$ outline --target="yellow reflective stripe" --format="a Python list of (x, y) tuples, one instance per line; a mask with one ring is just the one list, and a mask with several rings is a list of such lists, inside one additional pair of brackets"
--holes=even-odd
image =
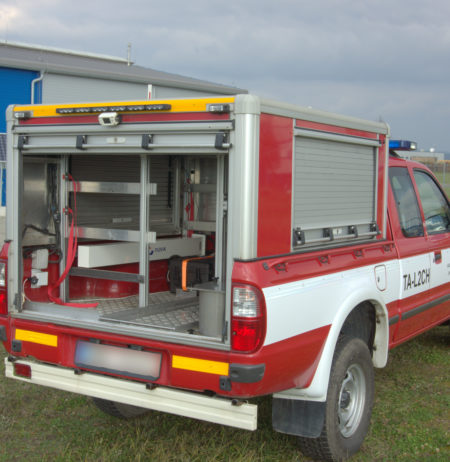
[(16, 329), (15, 338), (16, 340), (20, 340), (49, 346), (57, 347), (58, 341), (58, 336), (54, 335), (31, 331), (19, 329)]
[(207, 373), (227, 376), (229, 373), (229, 364), (227, 363), (187, 357), (179, 356), (174, 355), (172, 359), (172, 367), (174, 368), (188, 370), (198, 372), (203, 372)]
[(188, 99), (166, 100), (154, 100), (115, 102), (103, 102), (99, 103), (93, 102), (51, 105), (18, 105), (14, 107), (14, 112), (33, 111), (33, 117), (48, 117), (57, 116), (64, 117), (71, 116), (92, 115), (94, 114), (68, 114), (62, 115), (56, 113), (56, 109), (63, 108), (110, 106), (112, 111), (114, 106), (137, 105), (170, 104), (172, 108), (168, 111), (131, 111), (125, 113), (151, 113), (153, 114), (169, 112), (205, 112), (208, 104), (230, 103), (234, 103), (235, 97), (229, 97), (213, 98), (209, 97), (208, 98)]

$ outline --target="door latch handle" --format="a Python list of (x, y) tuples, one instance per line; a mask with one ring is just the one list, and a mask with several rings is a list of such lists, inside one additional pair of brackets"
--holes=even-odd
[(434, 263), (438, 264), (442, 262), (442, 255), (441, 251), (438, 251), (434, 253)]

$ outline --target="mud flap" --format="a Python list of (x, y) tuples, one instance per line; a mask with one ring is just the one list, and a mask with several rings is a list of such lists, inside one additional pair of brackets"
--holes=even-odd
[(275, 431), (292, 435), (312, 438), (316, 438), (320, 436), (324, 424), (326, 408), (326, 402), (319, 402), (298, 400), (273, 398), (272, 407), (272, 424)]

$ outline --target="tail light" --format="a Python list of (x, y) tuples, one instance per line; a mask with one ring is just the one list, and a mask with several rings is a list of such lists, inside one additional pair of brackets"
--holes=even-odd
[(14, 375), (22, 377), (31, 379), (32, 374), (30, 366), (25, 364), (18, 363), (14, 363), (13, 365), (14, 369)]
[(240, 352), (250, 352), (254, 351), (262, 345), (265, 334), (265, 307), (264, 298), (262, 292), (255, 287), (247, 285), (234, 285), (232, 291), (232, 309), (231, 332), (231, 345), (233, 350)]
[(0, 261), (0, 314), (7, 314), (7, 283), (6, 285), (7, 277), (7, 265), (5, 261)]

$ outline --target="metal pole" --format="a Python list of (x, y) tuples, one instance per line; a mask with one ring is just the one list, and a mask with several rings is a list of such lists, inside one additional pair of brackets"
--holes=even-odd
[(139, 307), (144, 307), (148, 306), (149, 278), (148, 240), (149, 214), (148, 215), (149, 207), (149, 161), (147, 155), (141, 155), (140, 195), (140, 250), (139, 273), (143, 278), (143, 282), (139, 284)]
[(223, 242), (224, 232), (223, 225), (225, 208), (224, 207), (224, 156), (222, 155), (217, 157), (217, 170), (216, 193), (216, 233), (215, 252), (216, 256), (215, 261), (215, 276), (217, 277), (220, 284), (223, 282), (223, 276), (222, 272), (223, 266)]
[(35, 91), (36, 85), (37, 83), (42, 81), (44, 77), (44, 71), (40, 71), (40, 76), (32, 81), (31, 84), (31, 104), (34, 104), (42, 102), (40, 101), (35, 102)]
[(8, 127), (7, 134), (7, 169), (8, 173), (7, 178), (7, 196), (6, 239), (11, 240), (9, 252), (8, 273), (8, 307), (18, 311), (22, 311), (22, 280), (23, 270), (22, 247), (22, 211), (23, 189), (23, 157), (21, 151), (18, 147), (18, 135), (13, 135), (12, 130), (14, 122), (11, 106), (7, 111), (7, 123)]
[[(64, 213), (64, 209), (69, 206), (69, 186), (70, 182), (66, 179), (63, 179), (63, 175), (68, 173), (69, 164), (67, 155), (61, 156), (59, 173), (58, 174), (61, 182), (59, 203), (60, 225), (60, 232), (61, 258), (59, 266), (60, 266), (60, 275), (64, 273), (67, 261), (67, 252), (69, 223), (68, 216)], [(69, 278), (67, 277), (61, 284), (59, 289), (60, 293), (59, 295), (62, 301), (67, 302), (69, 290)]]

